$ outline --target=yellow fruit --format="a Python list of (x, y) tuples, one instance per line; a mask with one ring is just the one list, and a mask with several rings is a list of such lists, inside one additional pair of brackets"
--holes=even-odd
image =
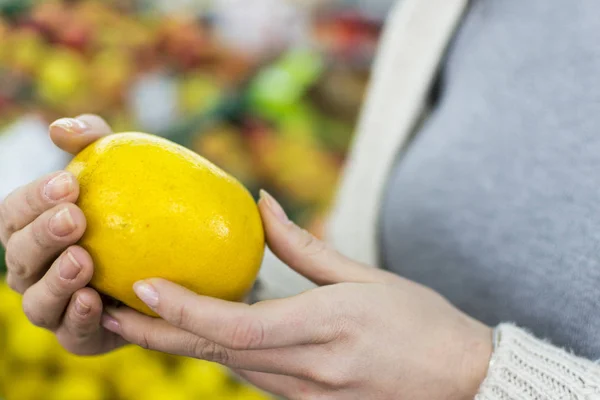
[(6, 283), (4, 282), (2, 277), (0, 277), (1, 282), (0, 285), (0, 299), (2, 299), (0, 302), (0, 321), (5, 321), (8, 325), (14, 318), (25, 318), (22, 309), (21, 302), (22, 300), (20, 295), (10, 289)]
[(50, 400), (103, 400), (105, 398), (105, 388), (102, 381), (98, 380), (88, 374), (76, 373), (66, 374), (61, 376), (59, 380), (54, 383), (44, 398)]
[(0, 396), (2, 396), (6, 391), (7, 381), (6, 377), (7, 373), (6, 371), (7, 367), (4, 362), (0, 359)]
[(145, 358), (136, 356), (122, 359), (122, 364), (114, 367), (112, 379), (120, 398), (136, 400), (147, 400), (139, 396), (141, 389), (146, 387), (149, 382), (163, 382), (168, 379), (167, 372), (165, 366), (159, 362), (158, 358), (153, 358), (149, 356)]
[(114, 373), (114, 368), (118, 361), (118, 356), (119, 352), (115, 352), (100, 356), (90, 357), (83, 357), (74, 355), (67, 352), (66, 350), (60, 349), (54, 362), (58, 366), (67, 373), (81, 373), (100, 378), (110, 378)]
[(216, 395), (228, 390), (232, 382), (230, 374), (226, 368), (220, 365), (193, 359), (183, 359), (177, 370), (177, 375), (181, 381), (180, 385), (186, 388), (190, 393), (194, 394), (194, 398), (206, 398), (212, 395)]
[(252, 197), (240, 183), (203, 158), (189, 150), (159, 137), (140, 133), (122, 133), (106, 137), (89, 146), (74, 159), (67, 169), (78, 178), (81, 192), (78, 203), (87, 218), (87, 230), (80, 244), (89, 251), (95, 263), (95, 273), (91, 283), (96, 289), (121, 301), (132, 308), (150, 315), (155, 315), (134, 294), (132, 287), (136, 281), (149, 278), (161, 278), (174, 282), (200, 294), (233, 301), (241, 301), (251, 288), (260, 268), (264, 250), (264, 234), (258, 209)]
[(163, 400), (167, 399), (172, 400), (189, 400), (194, 398), (182, 387), (172, 380), (168, 380), (153, 380), (148, 382), (144, 382), (144, 385), (138, 388), (139, 395), (131, 397), (131, 400)]
[(29, 321), (24, 318), (19, 318), (14, 320), (8, 327), (6, 342), (8, 357), (13, 360), (34, 364), (51, 361), (59, 347), (56, 339), (51, 333), (32, 325)]
[(194, 75), (181, 81), (179, 87), (179, 103), (181, 110), (185, 113), (198, 113), (205, 110), (209, 107), (215, 104), (219, 97), (224, 90), (216, 84), (214, 77), (198, 75)]
[(71, 50), (62, 49), (51, 52), (39, 68), (38, 85), (38, 90), (42, 100), (54, 106), (69, 103), (78, 103), (85, 94), (87, 75), (86, 63), (82, 56)]
[(254, 167), (250, 154), (239, 132), (233, 127), (226, 125), (220, 125), (208, 131), (204, 131), (198, 137), (194, 144), (194, 148), (220, 166), (245, 182), (251, 182), (255, 174)]
[(26, 370), (17, 371), (7, 371), (13, 373), (10, 379), (10, 382), (6, 382), (3, 395), (4, 395), (6, 400), (38, 400), (41, 398), (45, 398), (43, 393), (47, 393), (47, 389), (51, 383), (41, 370), (32, 366)]
[(90, 83), (96, 95), (110, 101), (118, 101), (119, 97), (122, 93), (131, 77), (134, 67), (131, 58), (126, 52), (113, 49), (109, 49), (98, 53), (90, 66), (91, 75), (96, 77)]
[(298, 141), (288, 137), (265, 139), (258, 149), (259, 160), (269, 178), (274, 184), (300, 203), (316, 204), (320, 205), (329, 203), (334, 193), (339, 170), (335, 161), (331, 156), (315, 146), (305, 142)]
[(29, 74), (34, 73), (41, 64), (42, 64), (47, 52), (47, 48), (43, 38), (40, 34), (32, 30), (21, 30), (16, 32), (12, 38), (12, 42), (7, 48), (12, 48), (11, 61), (12, 66)]

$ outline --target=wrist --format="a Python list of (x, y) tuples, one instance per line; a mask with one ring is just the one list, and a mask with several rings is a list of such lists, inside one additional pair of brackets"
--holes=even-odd
[(493, 341), (494, 331), (493, 329), (477, 321), (472, 321), (472, 326), (470, 330), (470, 334), (466, 335), (464, 342), (462, 368), (460, 374), (461, 400), (473, 400), (476, 396), (480, 388), (487, 376), (494, 347)]

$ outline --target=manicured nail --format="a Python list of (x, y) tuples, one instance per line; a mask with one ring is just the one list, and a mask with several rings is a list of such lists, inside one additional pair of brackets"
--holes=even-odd
[(60, 174), (49, 181), (44, 188), (44, 192), (45, 196), (51, 200), (56, 201), (60, 200), (66, 197), (73, 192), (74, 188), (73, 178), (70, 174), (65, 172)]
[(82, 316), (85, 316), (89, 314), (91, 310), (91, 307), (86, 304), (80, 299), (78, 298), (75, 302), (75, 309), (78, 314)]
[(286, 224), (290, 222), (289, 218), (279, 203), (275, 199), (274, 197), (264, 190), (260, 189), (260, 199), (264, 200), (269, 208), (281, 222)]
[(159, 295), (155, 288), (151, 285), (145, 282), (141, 281), (136, 283), (135, 282), (133, 289), (137, 296), (146, 304), (151, 308), (155, 308), (158, 307), (159, 301)]
[(119, 334), (121, 327), (119, 322), (114, 318), (105, 312), (102, 316), (101, 323), (104, 328), (109, 331), (114, 333)]
[(52, 123), (49, 127), (57, 127), (69, 133), (74, 134), (79, 134), (84, 133), (91, 128), (86, 122), (78, 119), (72, 118), (62, 118)]
[(69, 209), (65, 207), (49, 220), (49, 228), (53, 234), (57, 236), (62, 237), (66, 236), (72, 233), (76, 228), (74, 220)]
[(79, 274), (81, 270), (81, 266), (72, 254), (68, 251), (65, 257), (62, 257), (59, 268), (60, 277), (65, 280), (72, 280), (76, 278)]

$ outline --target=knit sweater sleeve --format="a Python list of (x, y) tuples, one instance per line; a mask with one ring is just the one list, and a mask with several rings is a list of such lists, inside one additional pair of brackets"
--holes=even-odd
[(600, 365), (579, 357), (534, 337), (525, 331), (509, 324), (503, 324), (496, 328), (496, 344), (494, 353), (491, 360), (487, 378), (482, 385), (475, 400), (591, 400), (600, 399)]

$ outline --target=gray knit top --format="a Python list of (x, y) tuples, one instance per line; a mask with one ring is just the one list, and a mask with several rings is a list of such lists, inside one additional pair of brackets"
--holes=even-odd
[(590, 359), (600, 359), (600, 3), (596, 0), (477, 0), (472, 6), (453, 42), (442, 70), (433, 112), (398, 162), (390, 181), (381, 217), (381, 254), (386, 268), (436, 289), (464, 311), (486, 323), (515, 322), (537, 334)]

